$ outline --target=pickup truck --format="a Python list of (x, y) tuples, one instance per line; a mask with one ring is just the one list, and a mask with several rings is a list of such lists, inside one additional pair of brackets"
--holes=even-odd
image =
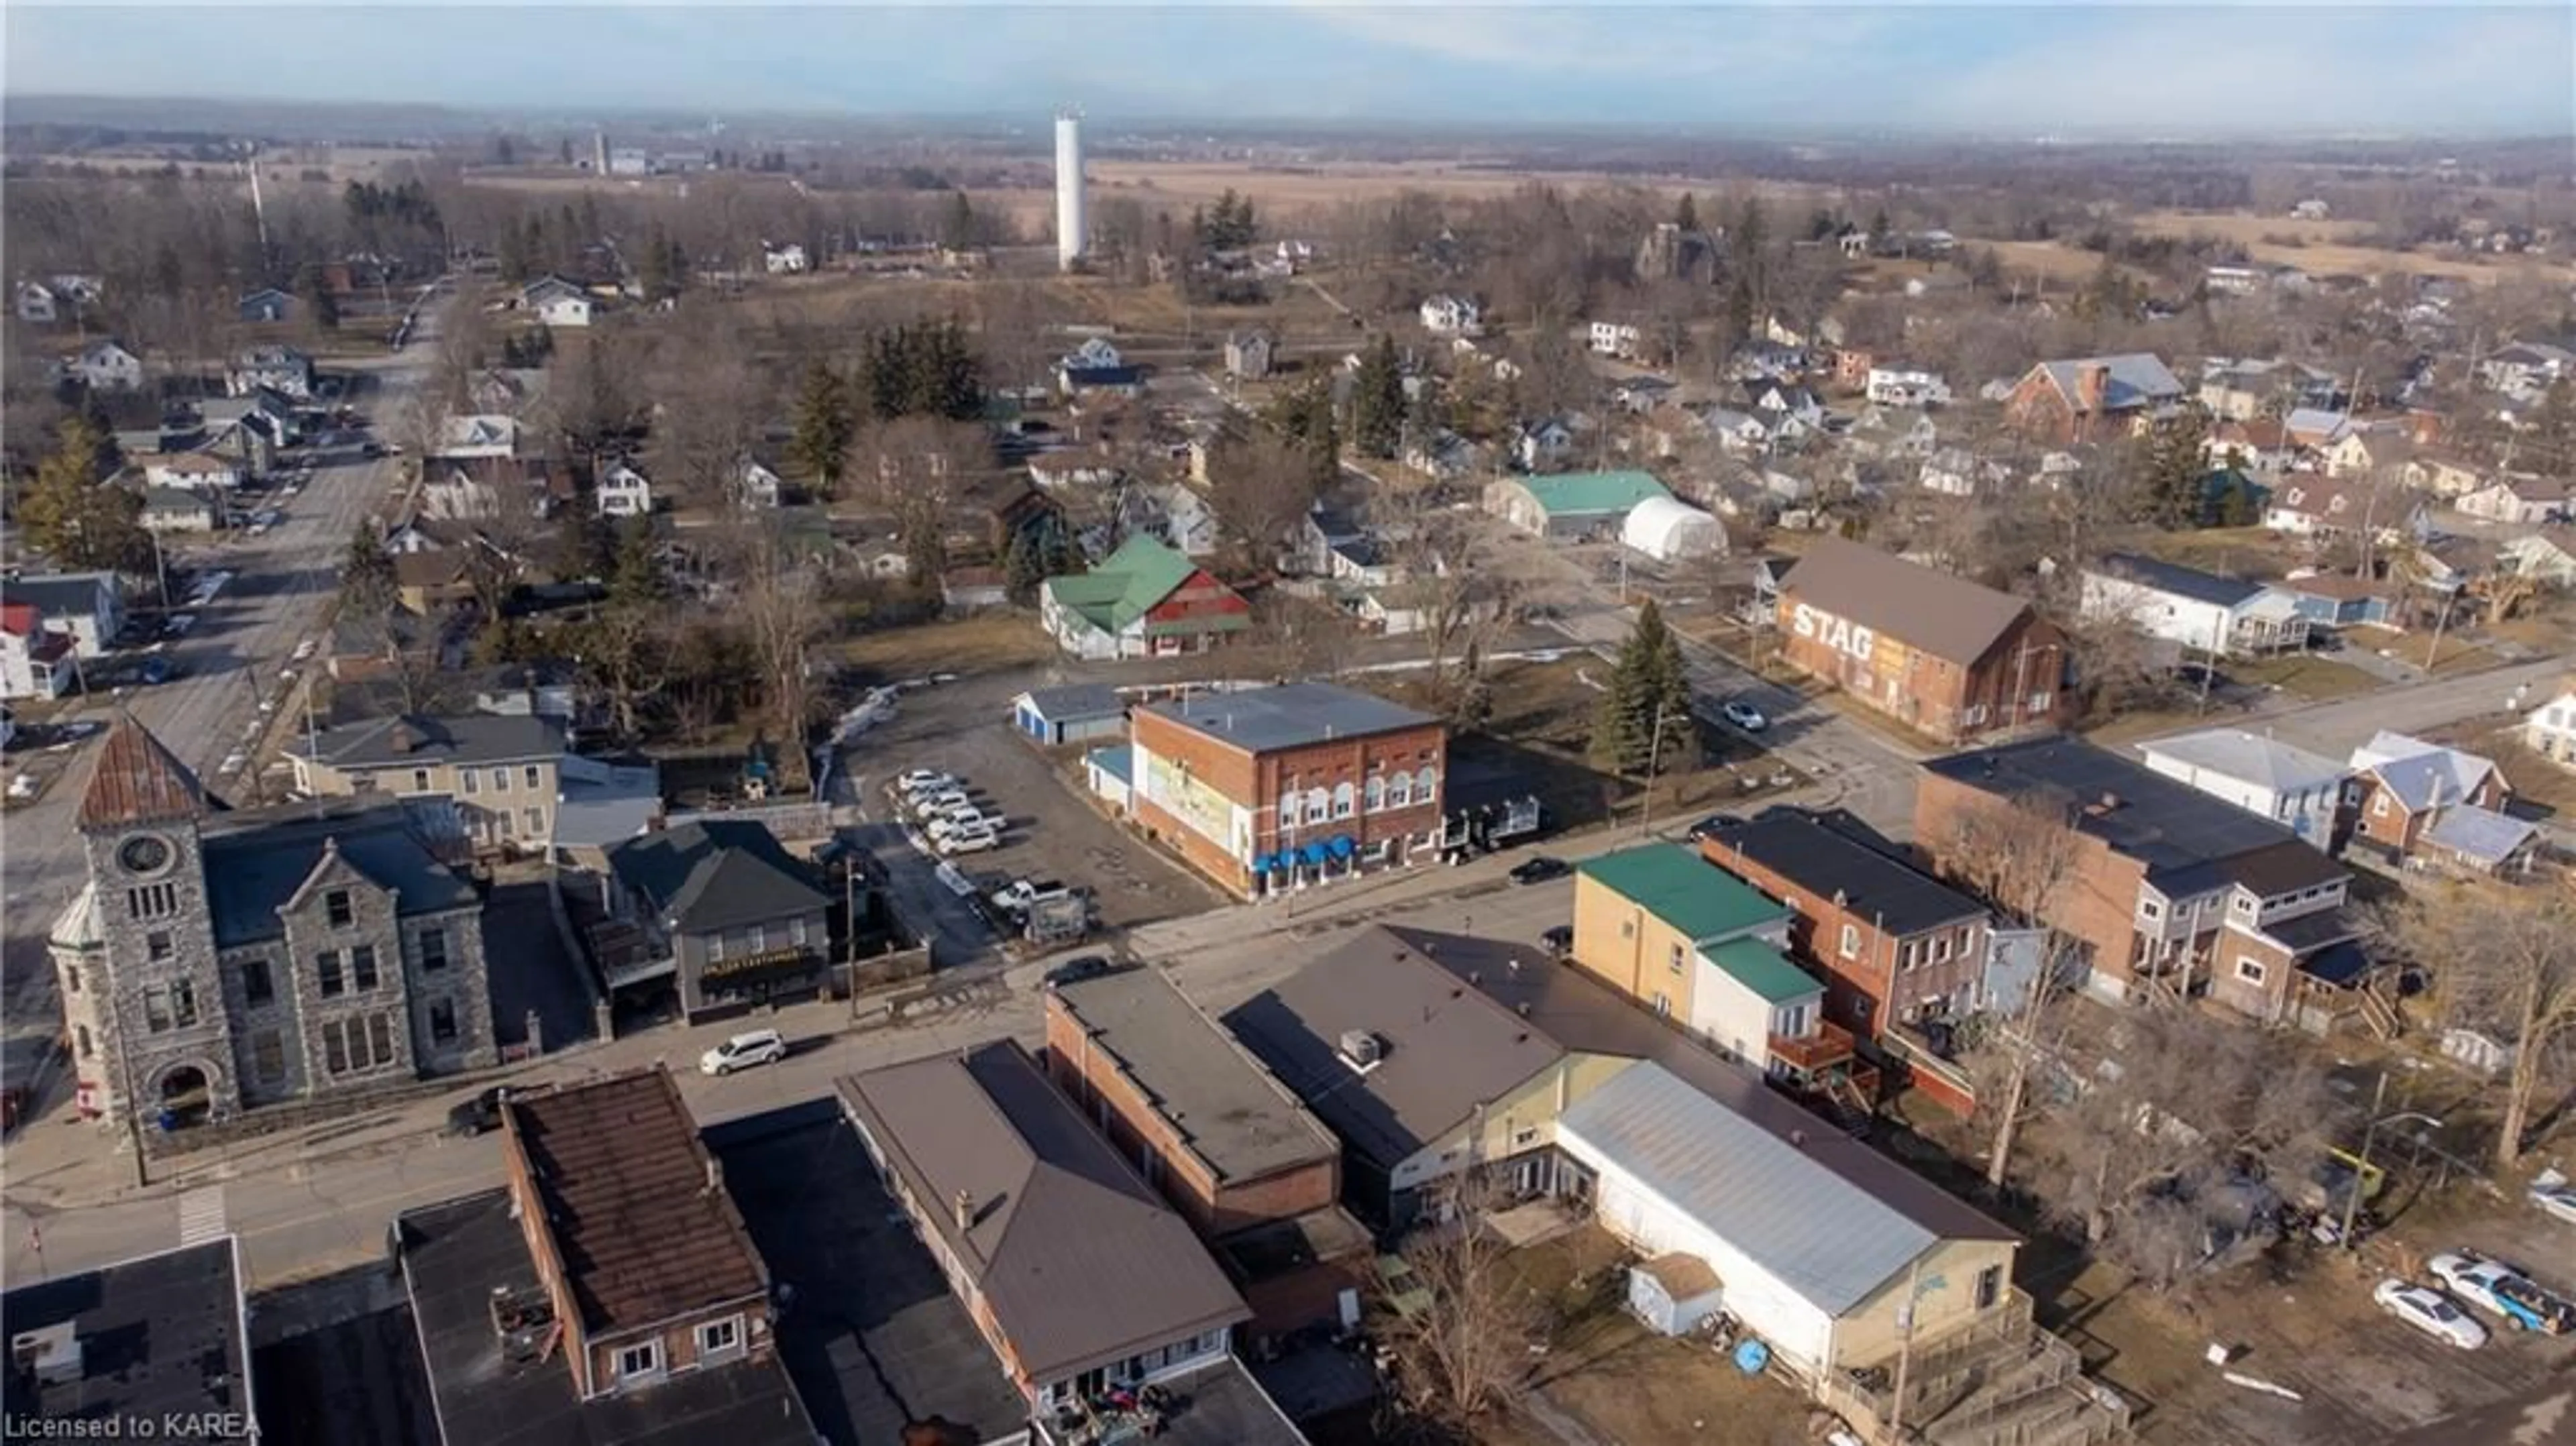
[(1024, 913), (1038, 904), (1067, 895), (1071, 890), (1059, 881), (1022, 878), (1015, 880), (989, 895), (989, 902), (995, 909), (1011, 913)]

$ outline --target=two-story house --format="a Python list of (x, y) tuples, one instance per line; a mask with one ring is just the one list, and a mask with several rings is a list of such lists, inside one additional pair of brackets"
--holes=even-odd
[(2499, 767), (2487, 758), (2383, 729), (2351, 754), (2355, 842), (2394, 862), (2425, 858), (2491, 872), (2527, 869), (2537, 848), (2536, 827), (2502, 812), (2514, 793)]
[(2258, 816), (2283, 825), (2308, 845), (2331, 855), (2340, 851), (2348, 818), (2351, 767), (2266, 735), (2230, 727), (2185, 733), (2138, 744), (2136, 749), (2149, 769)]
[(478, 846), (548, 854), (553, 846), (557, 808), (562, 795), (562, 763), (568, 750), (562, 722), (550, 717), (483, 714), (430, 715), (410, 714), (348, 722), (312, 732), (285, 746), (299, 792), (313, 797), (378, 792), (404, 797), (436, 796), (453, 799), (464, 835)]
[(62, 696), (78, 679), (79, 667), (71, 635), (48, 628), (34, 604), (11, 600), (0, 603), (0, 698), (54, 698)]
[(1865, 393), (1871, 403), (1882, 406), (1913, 407), (1948, 404), (1952, 396), (1943, 375), (1924, 364), (1899, 360), (1875, 361), (1866, 374)]
[(588, 327), (593, 323), (594, 301), (587, 291), (560, 277), (545, 276), (523, 288), (519, 297), (519, 306), (547, 327)]
[(1443, 293), (1427, 298), (1419, 307), (1420, 324), (1434, 335), (1457, 337), (1474, 337), (1482, 332), (1482, 310), (1474, 300)]
[(143, 381), (143, 364), (140, 356), (113, 339), (102, 339), (86, 346), (66, 363), (65, 371), (95, 391), (132, 391), (141, 389)]
[(617, 518), (649, 516), (656, 508), (653, 485), (643, 472), (630, 462), (621, 461), (611, 465), (599, 475), (595, 489), (595, 506), (600, 515)]
[(2160, 358), (2146, 352), (2039, 362), (2013, 388), (2005, 404), (2007, 417), (2025, 433), (2062, 444), (2111, 439), (2172, 413), (2184, 401), (2184, 388)]
[(312, 357), (294, 348), (285, 346), (267, 346), (244, 350), (226, 372), (226, 391), (233, 396), (250, 396), (265, 389), (294, 400), (309, 400), (314, 394), (315, 369)]
[(127, 624), (128, 616), (121, 578), (111, 570), (70, 573), (21, 575), (0, 579), (0, 602), (31, 609), (41, 628), (70, 637), (75, 656), (85, 659), (103, 656)]
[(2524, 723), (2524, 742), (2526, 747), (2543, 758), (2565, 767), (2576, 768), (2576, 682), (2561, 685), (2550, 699), (2526, 713)]
[(2143, 634), (2205, 654), (2233, 656), (2258, 655), (2305, 647), (2311, 625), (2291, 596), (2258, 582), (2222, 576), (2136, 554), (2112, 553), (2082, 573), (2080, 609), (2085, 619), (2117, 622)]
[(601, 951), (612, 990), (628, 990), (669, 979), (683, 1016), (694, 1021), (818, 994), (828, 983), (833, 959), (832, 895), (823, 890), (814, 867), (788, 853), (766, 826), (751, 821), (713, 820), (648, 832), (607, 846), (602, 903), (619, 928), (604, 931)]

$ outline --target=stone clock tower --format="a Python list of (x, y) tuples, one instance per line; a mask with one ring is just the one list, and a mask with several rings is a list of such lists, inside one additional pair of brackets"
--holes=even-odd
[(133, 717), (123, 715), (110, 727), (76, 818), (89, 868), (90, 889), (65, 917), (66, 927), (78, 919), (77, 941), (58, 928), (55, 952), (75, 1035), (86, 1024), (94, 1057), (77, 1060), (83, 1078), (103, 1081), (119, 1104), (137, 1112), (145, 1129), (227, 1120), (241, 1108), (235, 1049), (223, 993), (199, 830), (208, 810), (204, 790), (195, 775)]

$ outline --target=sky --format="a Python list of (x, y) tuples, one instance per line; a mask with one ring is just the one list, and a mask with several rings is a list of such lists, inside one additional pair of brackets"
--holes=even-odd
[(898, 115), (1044, 115), (1067, 104), (1099, 117), (1289, 119), (2015, 135), (2576, 135), (2576, 7), (2564, 3), (2367, 5), (2186, 5), (2065, 0), (2027, 8), (1915, 2), (1841, 7), (1795, 3), (1527, 5), (1268, 3), (870, 6), (694, 4), (143, 6), (8, 1), (1, 27), (6, 93), (419, 102), (548, 110), (795, 111)]

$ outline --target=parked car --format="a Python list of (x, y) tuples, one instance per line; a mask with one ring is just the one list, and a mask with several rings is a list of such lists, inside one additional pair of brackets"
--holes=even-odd
[(2500, 1318), (2515, 1330), (2539, 1330), (2555, 1336), (2576, 1327), (2576, 1308), (2548, 1293), (2511, 1264), (2464, 1250), (2434, 1255), (2425, 1265), (2459, 1299)]
[(166, 618), (161, 626), (165, 636), (176, 638), (184, 637), (196, 626), (197, 618), (194, 613), (179, 613)]
[(1024, 912), (1040, 903), (1065, 896), (1071, 891), (1061, 881), (1020, 878), (993, 892), (988, 899), (993, 908), (1007, 912)]
[(452, 1137), (473, 1138), (500, 1125), (500, 1104), (505, 1096), (505, 1086), (492, 1086), (454, 1105), (447, 1114), (444, 1133)]
[(983, 828), (957, 831), (935, 841), (934, 846), (941, 855), (950, 857), (986, 851), (999, 847), (1003, 837), (998, 830)]
[(2553, 1183), (2537, 1183), (2530, 1188), (2529, 1197), (2533, 1204), (2544, 1213), (2562, 1222), (2576, 1225), (2576, 1186), (2563, 1182)]
[(1083, 955), (1049, 969), (1044, 976), (1043, 982), (1049, 987), (1059, 987), (1101, 977), (1114, 972), (1115, 967), (1112, 959), (1102, 955)]
[(1741, 700), (1729, 700), (1721, 705), (1720, 713), (1728, 723), (1746, 732), (1761, 732), (1768, 728), (1768, 719), (1758, 707)]
[(912, 769), (897, 775), (892, 784), (898, 791), (907, 795), (918, 792), (935, 792), (962, 786), (963, 780), (945, 772), (923, 769)]
[(702, 1073), (713, 1076), (723, 1076), (740, 1069), (774, 1062), (786, 1058), (787, 1050), (783, 1037), (775, 1029), (762, 1029), (739, 1034), (708, 1050), (701, 1057), (700, 1066)]
[(41, 781), (32, 773), (22, 772), (11, 778), (5, 794), (9, 800), (22, 802), (34, 799), (41, 790)]
[(917, 816), (925, 818), (960, 807), (973, 807), (972, 800), (964, 791), (952, 788), (942, 791), (913, 797), (912, 806)]
[(1541, 941), (1551, 952), (1553, 956), (1561, 960), (1570, 956), (1573, 942), (1573, 928), (1569, 925), (1558, 925), (1550, 928), (1541, 935)]
[(147, 685), (159, 685), (169, 680), (174, 674), (174, 666), (167, 655), (154, 655), (146, 658), (138, 673), (140, 680)]
[(1744, 820), (1738, 815), (1723, 812), (1709, 815), (1691, 826), (1687, 836), (1694, 843), (1712, 836), (1725, 829), (1740, 826)]
[(2425, 1333), (2461, 1349), (2475, 1349), (2486, 1344), (2487, 1331), (2440, 1291), (2398, 1279), (2383, 1280), (2374, 1290), (2373, 1300), (2382, 1310)]
[(1524, 861), (1510, 870), (1509, 876), (1514, 884), (1530, 885), (1558, 878), (1571, 872), (1571, 867), (1561, 858), (1545, 855), (1538, 855)]

